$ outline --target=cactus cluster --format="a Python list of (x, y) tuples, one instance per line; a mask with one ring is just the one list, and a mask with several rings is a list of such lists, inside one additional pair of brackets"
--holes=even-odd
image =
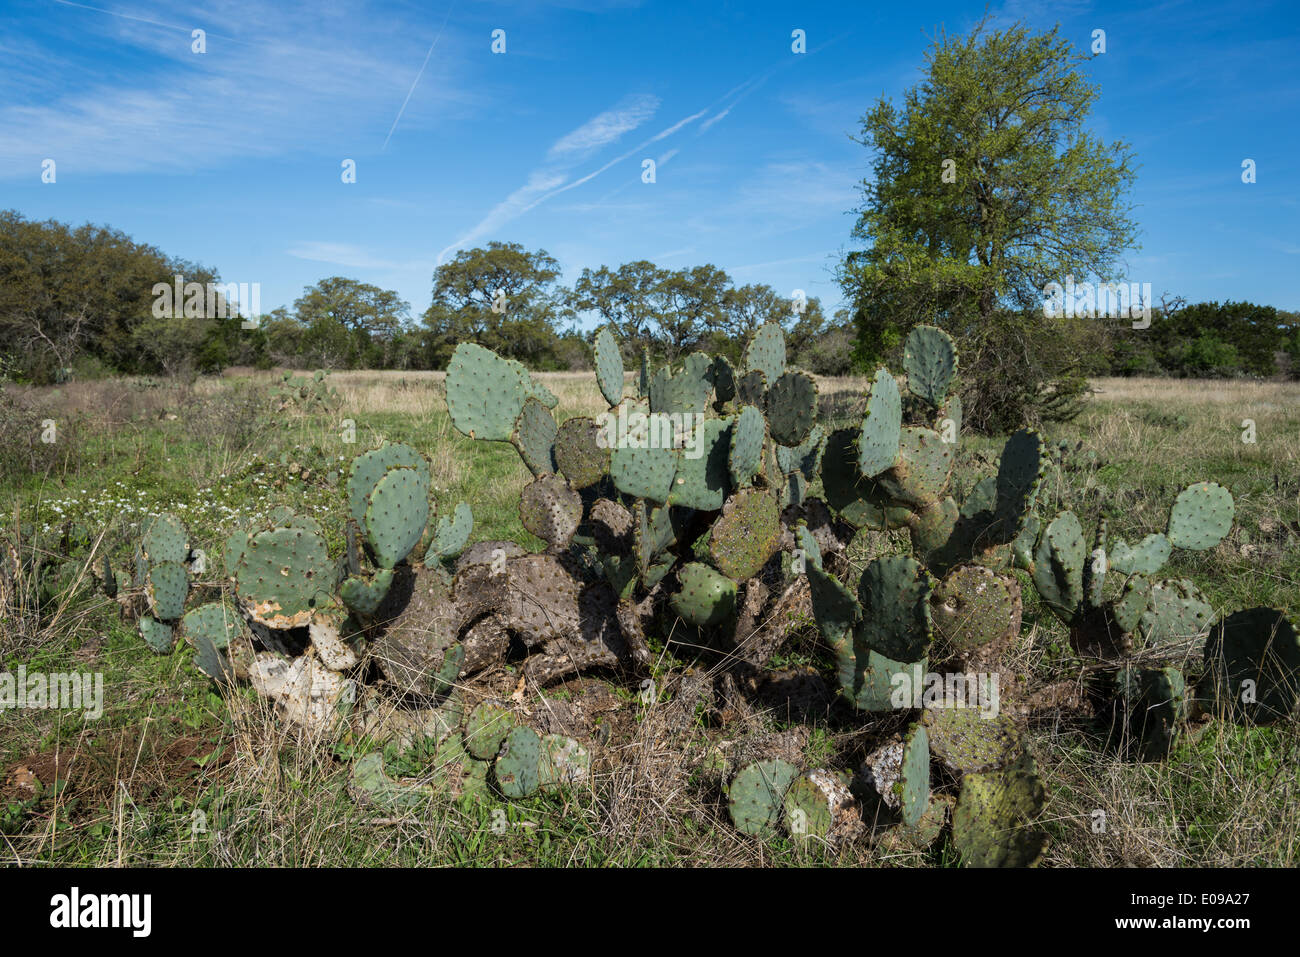
[(338, 391), (326, 381), (327, 373), (323, 370), (318, 370), (311, 376), (296, 376), (291, 372), (287, 371), (283, 373), (280, 383), (272, 390), (272, 398), (276, 411), (292, 410), (305, 413), (334, 411), (342, 405), (342, 398)]
[[(598, 416), (556, 417), (557, 399), (519, 363), (472, 343), (456, 347), (445, 388), (452, 425), (470, 439), (512, 444), (531, 476), (518, 501), (519, 522), (540, 544), (533, 553), (512, 542), (476, 542), (471, 507), (434, 508), (428, 461), (409, 445), (387, 443), (355, 456), (342, 487), (342, 550), (333, 555), (320, 522), (284, 508), (228, 537), (222, 582), (191, 588), (194, 560), (183, 525), (169, 515), (153, 521), (140, 541), (133, 584), (104, 567), (105, 588), (127, 588), (148, 603), (140, 632), (156, 651), (168, 651), (176, 630), (194, 648), (196, 667), (219, 681), (248, 680), (297, 723), (422, 749), (433, 769), (427, 782), (395, 781), (375, 751), (353, 765), (352, 791), (362, 800), (407, 807), (437, 790), (521, 798), (585, 780), (593, 762), (590, 747), (569, 736), (538, 733), (507, 702), (489, 697), (466, 711), (464, 686), (508, 663), (536, 686), (594, 667), (641, 679), (652, 664), (649, 636), (716, 653), (720, 685), (761, 670), (781, 639), (753, 641), (767, 620), (784, 629), (793, 608), (806, 601), (831, 660), (840, 712), (863, 724), (852, 772), (768, 758), (744, 764), (725, 787), (728, 810), (741, 833), (838, 842), (861, 833), (870, 803), (898, 841), (924, 848), (946, 832), (965, 863), (1030, 866), (1042, 858), (1044, 792), (1014, 716), (1034, 708), (1012, 666), (1026, 593), (1065, 621), (1132, 754), (1161, 758), (1187, 723), (1205, 715), (1263, 723), (1293, 711), (1300, 696), (1300, 642), (1295, 625), (1273, 609), (1250, 609), (1219, 620), (1192, 582), (1159, 576), (1172, 551), (1214, 548), (1232, 526), (1233, 497), (1214, 483), (1195, 484), (1176, 497), (1165, 530), (1133, 544), (1108, 540), (1104, 522), (1088, 544), (1077, 516), (1063, 511), (1044, 525), (1034, 512), (1052, 452), (1034, 430), (1018, 430), (1004, 444), (994, 472), (960, 492), (954, 480), (962, 421), (954, 343), (935, 326), (914, 327), (904, 346), (905, 377), (880, 367), (871, 377), (860, 422), (834, 430), (820, 423), (816, 381), (788, 365), (783, 330), (771, 322), (756, 330), (738, 363), (697, 352), (656, 368), (644, 351), (629, 378), (621, 344), (609, 327), (594, 336), (595, 377), (608, 410)], [(993, 714), (922, 698), (922, 679), (970, 680), (977, 674), (1004, 679), (981, 689)], [(1150, 652), (1204, 637), (1204, 666), (1192, 676)], [(897, 533), (868, 537), (878, 552), (856, 573), (848, 547), (863, 530)]]

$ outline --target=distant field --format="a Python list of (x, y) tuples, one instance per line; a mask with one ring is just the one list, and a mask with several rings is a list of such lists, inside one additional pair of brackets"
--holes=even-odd
[[(498, 838), (481, 833), (488, 809), (431, 809), (428, 817), (383, 825), (363, 818), (344, 796), (346, 746), (302, 740), (269, 718), (249, 692), (217, 697), (181, 647), (169, 656), (153, 657), (107, 599), (83, 587), (56, 614), (9, 623), (0, 636), (3, 669), (101, 670), (111, 691), (105, 717), (91, 725), (42, 711), (0, 713), (0, 858), (7, 862), (212, 864), (685, 863), (790, 863), (805, 860), (793, 847), (756, 844), (714, 823), (684, 776), (679, 785), (629, 785), (637, 804), (596, 788), (562, 808), (539, 802), (511, 810), (535, 823)], [(127, 567), (139, 519), (167, 509), (179, 515), (218, 569), (223, 540), (243, 516), (286, 503), (320, 518), (335, 549), (343, 542), (338, 473), (353, 455), (385, 439), (411, 443), (429, 458), (439, 508), (470, 501), (476, 516), (474, 539), (508, 538), (538, 549), (514, 511), (527, 471), (510, 445), (471, 442), (450, 427), (441, 373), (339, 373), (330, 377), (345, 399), (338, 415), (264, 417), (271, 374), (240, 371), (187, 388), (168, 383), (91, 382), (23, 393), (58, 421), (66, 442), (77, 444), (67, 468), (47, 479), (12, 477), (2, 489), (6, 519), (56, 531), (67, 520), (90, 526), (117, 567)], [(1300, 384), (1101, 378), (1082, 416), (1044, 432), (1070, 449), (1050, 474), (1039, 513), (1072, 507), (1088, 525), (1105, 509), (1114, 534), (1130, 539), (1163, 528), (1171, 501), (1186, 484), (1210, 479), (1230, 487), (1238, 503), (1235, 528), (1218, 547), (1203, 553), (1176, 552), (1168, 574), (1194, 579), (1220, 611), (1265, 604), (1300, 612)], [(1212, 727), (1199, 741), (1184, 740), (1164, 764), (1124, 764), (1086, 744), (1087, 730), (1063, 720), (1038, 722), (1030, 740), (1048, 791), (1049, 865), (1294, 865), (1300, 858), (1300, 736), (1296, 721), (1269, 728)], [(1033, 600), (1028, 589), (1023, 654), (1026, 671), (1070, 668), (1063, 627)], [(558, 397), (557, 419), (606, 408), (590, 373), (549, 373), (538, 376)], [(823, 413), (846, 422), (859, 413), (864, 378), (821, 379)], [(968, 439), (959, 458), (958, 492), (989, 472), (1002, 440)], [(52, 779), (57, 764), (70, 783), (34, 797), (20, 786), (21, 770)], [(833, 863), (949, 863), (902, 856), (827, 860)], [(808, 748), (822, 750), (850, 729), (814, 729)], [(886, 543), (875, 533), (863, 533), (858, 554), (863, 563)], [(827, 664), (796, 642), (785, 663)], [(220, 838), (196, 840), (192, 826), (198, 809)], [(1104, 834), (1092, 830), (1095, 809), (1108, 812)]]

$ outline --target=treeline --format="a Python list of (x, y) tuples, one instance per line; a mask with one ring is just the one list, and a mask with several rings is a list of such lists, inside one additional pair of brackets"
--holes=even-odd
[[(584, 270), (571, 287), (561, 283), (558, 262), (547, 253), (500, 241), (463, 251), (433, 271), (432, 305), (417, 319), (397, 293), (349, 278), (329, 277), (306, 289), (291, 307), (275, 308), (250, 325), (235, 309), (235, 287), (222, 287), (216, 270), (167, 255), (112, 228), (31, 221), (9, 210), (0, 215), (0, 377), (39, 384), (109, 374), (209, 374), (230, 366), (348, 369), (443, 369), (457, 343), (473, 340), (540, 370), (581, 369), (590, 364), (590, 328), (610, 322), (634, 358), (646, 346), (658, 361), (670, 361), (696, 348), (737, 358), (749, 332), (768, 320), (786, 327), (793, 363), (821, 375), (841, 375), (875, 366), (865, 346), (881, 338), (842, 311), (828, 319), (818, 299), (794, 300), (763, 284), (738, 285), (715, 265), (670, 270), (645, 260)], [(1044, 320), (1031, 316), (969, 348), (962, 364), (971, 376), (987, 365), (993, 378), (1012, 378), (1004, 366), (1017, 340), (1025, 343), (1024, 355), (1044, 365), (1044, 382), (1071, 370), (1071, 375), (1300, 376), (1300, 315), (1250, 303), (1226, 302), (1154, 308), (1149, 328), (1133, 329), (1129, 319)], [(219, 290), (197, 301), (171, 293), (178, 274), (187, 284)]]
[(845, 314), (828, 321), (817, 298), (792, 300), (766, 285), (736, 285), (722, 269), (709, 265), (671, 271), (647, 261), (585, 270), (571, 288), (561, 284), (559, 263), (547, 253), (500, 241), (463, 251), (433, 271), (432, 304), (417, 320), (397, 293), (349, 278), (329, 277), (304, 290), (291, 307), (278, 307), (250, 321), (239, 311), (250, 290), (224, 286), (216, 270), (178, 259), (109, 228), (31, 221), (10, 210), (0, 216), (0, 376), (39, 384), (108, 374), (211, 373), (232, 366), (350, 369), (443, 369), (457, 343), (473, 340), (540, 370), (580, 369), (590, 365), (589, 333), (578, 328), (613, 322), (633, 355), (646, 345), (660, 362), (700, 347), (737, 356), (745, 337), (762, 322), (777, 320), (788, 329), (795, 361), (823, 375), (850, 372), (852, 331)]

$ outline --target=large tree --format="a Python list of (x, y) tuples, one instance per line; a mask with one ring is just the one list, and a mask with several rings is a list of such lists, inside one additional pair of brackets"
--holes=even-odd
[(552, 362), (551, 353), (557, 338), (556, 325), (562, 314), (562, 294), (555, 284), (560, 274), (558, 262), (544, 250), (528, 251), (521, 244), (492, 241), (486, 246), (462, 251), (435, 270), (432, 303), (424, 315), (429, 360), (434, 368), (444, 368), (458, 342), (474, 341), (505, 355), (533, 364)]
[(875, 152), (871, 176), (862, 183), (864, 202), (853, 235), (867, 245), (844, 260), (839, 280), (855, 308), (861, 361), (876, 363), (918, 322), (938, 323), (977, 345), (996, 341), (1000, 318), (1041, 311), (1045, 285), (1067, 279), (1113, 281), (1121, 254), (1134, 246), (1136, 231), (1125, 197), (1134, 177), (1134, 158), (1125, 142), (1105, 143), (1084, 128), (1099, 91), (1079, 69), (1084, 60), (1055, 30), (1039, 35), (1018, 24), (1002, 31), (989, 30), (987, 17), (965, 37), (940, 36), (927, 54), (923, 82), (906, 92), (901, 108), (883, 98), (863, 117), (861, 143)]
[(305, 329), (299, 344), (311, 365), (356, 367), (365, 366), (386, 368), (391, 364), (393, 344), (409, 320), (409, 304), (394, 291), (342, 277), (329, 277), (307, 288), (293, 304), (297, 320)]

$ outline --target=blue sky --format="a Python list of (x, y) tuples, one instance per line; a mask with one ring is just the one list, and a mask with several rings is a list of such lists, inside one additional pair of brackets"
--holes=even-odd
[[(786, 295), (799, 287), (832, 309), (842, 302), (831, 271), (849, 239), (869, 154), (854, 137), (862, 114), (881, 94), (897, 99), (915, 82), (935, 31), (965, 32), (986, 9), (972, 3), (648, 3), (577, 0), (556, 3), (426, 2), (270, 4), (3, 0), (0, 6), (0, 205), (32, 218), (109, 224), (170, 253), (217, 268), (227, 282), (260, 282), (263, 311), (290, 302), (318, 278), (341, 274), (399, 291), (417, 317), (428, 306), (433, 268), (460, 248), (502, 239), (551, 252), (571, 283), (583, 268), (647, 258), (667, 268), (714, 262), (740, 283), (767, 282)], [(1128, 280), (1192, 300), (1241, 299), (1300, 309), (1300, 6), (1292, 2), (1130, 4), (1015, 0), (988, 8), (1002, 25), (1019, 19), (1044, 30), (1056, 24), (1082, 50), (1104, 28), (1107, 50), (1087, 67), (1102, 89), (1092, 124), (1097, 135), (1131, 142), (1141, 165), (1133, 195), (1143, 248), (1127, 256)], [(193, 29), (206, 30), (206, 54), (191, 52)], [(356, 161), (357, 182), (340, 182), (344, 159)], [(795, 28), (806, 31), (807, 53), (790, 51)], [(1241, 163), (1256, 162), (1257, 183), (1241, 183)], [(41, 183), (41, 163), (56, 161), (56, 183)], [(642, 161), (656, 160), (656, 183), (642, 183)], [(505, 54), (490, 51), (496, 29), (505, 30)]]

